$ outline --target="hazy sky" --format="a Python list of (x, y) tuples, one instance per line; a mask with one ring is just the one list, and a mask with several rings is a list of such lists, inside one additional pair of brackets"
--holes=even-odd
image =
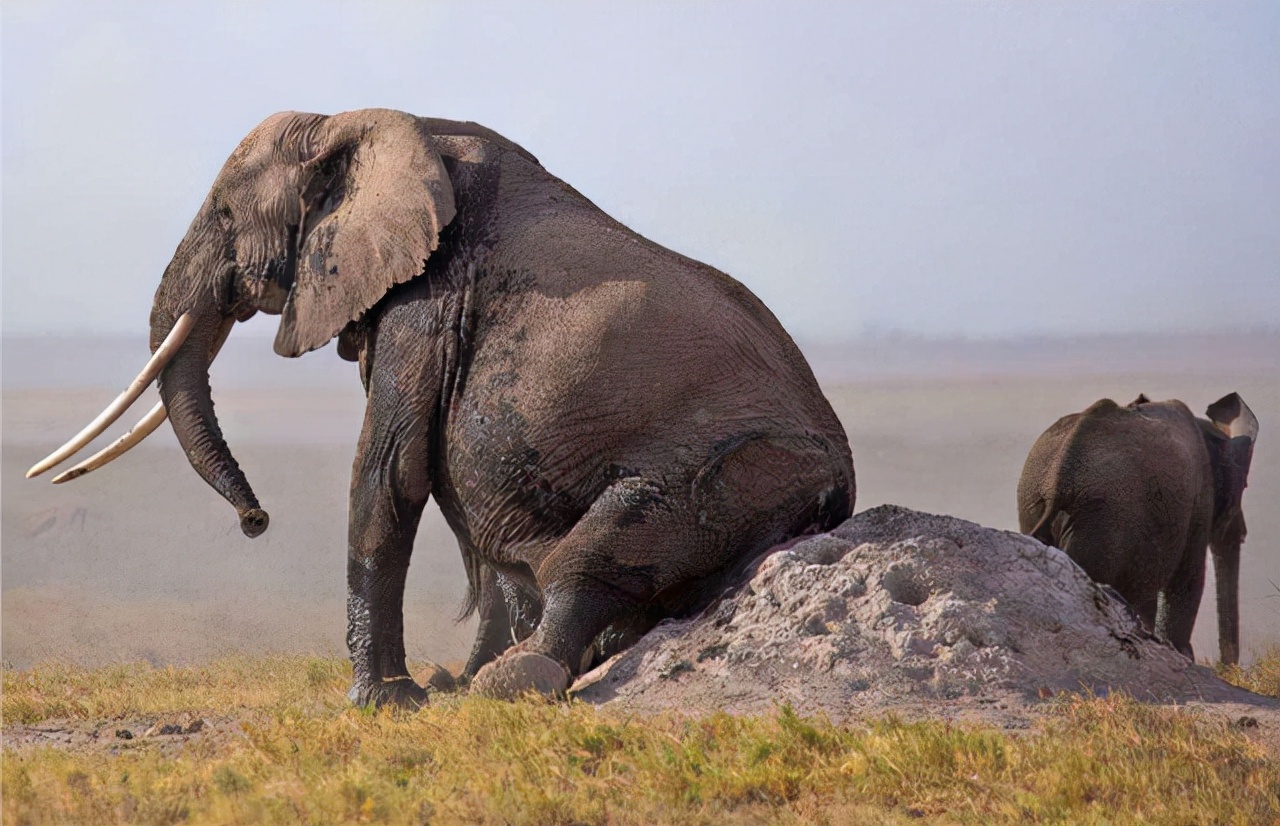
[[(229, 151), (263, 117), (286, 108), (327, 113), (375, 105), (483, 123), (518, 142), (610, 214), (658, 242), (723, 269), (755, 290), (797, 336), (849, 336), (888, 329), (928, 335), (992, 335), (1280, 326), (1280, 3), (1264, 3), (629, 3), (42, 2), (6, 0), (3, 5), (3, 332), (144, 332), (157, 279)], [(275, 322), (254, 320), (253, 329), (269, 334)]]

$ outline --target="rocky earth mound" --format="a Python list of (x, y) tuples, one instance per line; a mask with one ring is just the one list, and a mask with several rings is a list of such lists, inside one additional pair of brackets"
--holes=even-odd
[(743, 584), (696, 617), (661, 624), (631, 648), (579, 679), (571, 691), (581, 700), (632, 711), (762, 712), (787, 702), (800, 712), (822, 712), (837, 720), (891, 709), (908, 716), (941, 715), (1021, 726), (1035, 704), (1062, 691), (1123, 692), (1156, 702), (1215, 703), (1228, 713), (1280, 718), (1280, 703), (1232, 687), (1145, 632), (1134, 612), (1108, 588), (1096, 585), (1064, 553), (1024, 535), (990, 529), (963, 520), (886, 506), (859, 514), (831, 532), (780, 545), (754, 563)]

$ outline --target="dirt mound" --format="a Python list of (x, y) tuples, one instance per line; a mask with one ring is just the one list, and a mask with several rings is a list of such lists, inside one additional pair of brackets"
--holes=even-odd
[(661, 624), (631, 648), (580, 679), (572, 691), (582, 700), (629, 710), (760, 712), (786, 702), (801, 712), (823, 712), (838, 720), (891, 709), (907, 715), (942, 715), (1022, 725), (1031, 706), (1062, 691), (1125, 692), (1149, 701), (1222, 704), (1222, 711), (1280, 717), (1280, 703), (1232, 687), (1145, 632), (1133, 611), (1109, 589), (1094, 583), (1065, 554), (1024, 535), (990, 529), (959, 519), (885, 506), (856, 515), (832, 532), (781, 545), (755, 562), (742, 585), (697, 617)]

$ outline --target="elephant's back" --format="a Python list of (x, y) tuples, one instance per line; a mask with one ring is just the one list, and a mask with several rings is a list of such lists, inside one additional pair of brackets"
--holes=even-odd
[(1082, 412), (1061, 418), (1041, 436), (1029, 455), (1018, 490), (1021, 529), (1032, 534), (1034, 524), (1042, 529), (1034, 535), (1066, 549), (1075, 558), (1101, 549), (1069, 548), (1073, 528), (1079, 545), (1089, 525), (1108, 525), (1107, 534), (1120, 542), (1135, 542), (1152, 547), (1181, 546), (1195, 522), (1204, 520), (1202, 486), (1208, 459), (1189, 412), (1184, 416), (1175, 406), (1142, 411), (1134, 405), (1122, 407), (1110, 400), (1101, 400)]
[(487, 172), (493, 201), (483, 220), (486, 252), (477, 278), (491, 331), (521, 336), (526, 350), (539, 353), (538, 361), (555, 369), (529, 368), (554, 395), (560, 373), (572, 378), (577, 371), (564, 363), (567, 358), (619, 371), (659, 393), (678, 375), (697, 376), (701, 386), (684, 388), (702, 403), (720, 402), (724, 416), (747, 401), (765, 415), (804, 421), (844, 436), (803, 355), (773, 314), (749, 289), (725, 273), (653, 242), (615, 220), (567, 183), (548, 172), (529, 157), (508, 150)]
[[(487, 297), (494, 354), (506, 349), (498, 339), (511, 336), (522, 341), (524, 363), (515, 371), (528, 379), (527, 396), (541, 398), (546, 409), (561, 409), (564, 404), (589, 403), (596, 392), (625, 409), (692, 407), (726, 419), (758, 417), (795, 422), (828, 431), (845, 443), (844, 433), (803, 355), (771, 311), (743, 285), (722, 272), (645, 239), (588, 204), (554, 211), (526, 225), (494, 250), (489, 270), (524, 274), (519, 278), (505, 277)], [(554, 243), (533, 243), (533, 239), (554, 239)]]

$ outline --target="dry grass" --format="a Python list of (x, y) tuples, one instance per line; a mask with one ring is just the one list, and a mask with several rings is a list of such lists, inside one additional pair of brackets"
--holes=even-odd
[(1280, 697), (1280, 643), (1272, 643), (1263, 649), (1251, 665), (1245, 668), (1238, 666), (1219, 666), (1217, 670), (1220, 677), (1231, 684), (1247, 689), (1256, 693), (1274, 697)]
[(101, 750), (5, 749), (3, 770), (4, 823), (63, 822), (217, 823), (460, 822), (501, 823), (777, 823), (917, 822), (923, 816), (949, 822), (1263, 823), (1280, 819), (1280, 763), (1241, 733), (1188, 712), (1149, 707), (1121, 697), (1063, 701), (1030, 736), (942, 723), (909, 723), (889, 718), (845, 727), (799, 717), (784, 707), (766, 718), (629, 719), (610, 716), (581, 704), (504, 703), (452, 696), (417, 714), (352, 710), (343, 698), (350, 670), (341, 661), (294, 657), (226, 660), (201, 667), (156, 669), (141, 664), (95, 670), (55, 667), (4, 673), (4, 721), (147, 719), (180, 713), (234, 715), (244, 736), (195, 739), (182, 751), (168, 755), (146, 739), (125, 744), (120, 755)]

